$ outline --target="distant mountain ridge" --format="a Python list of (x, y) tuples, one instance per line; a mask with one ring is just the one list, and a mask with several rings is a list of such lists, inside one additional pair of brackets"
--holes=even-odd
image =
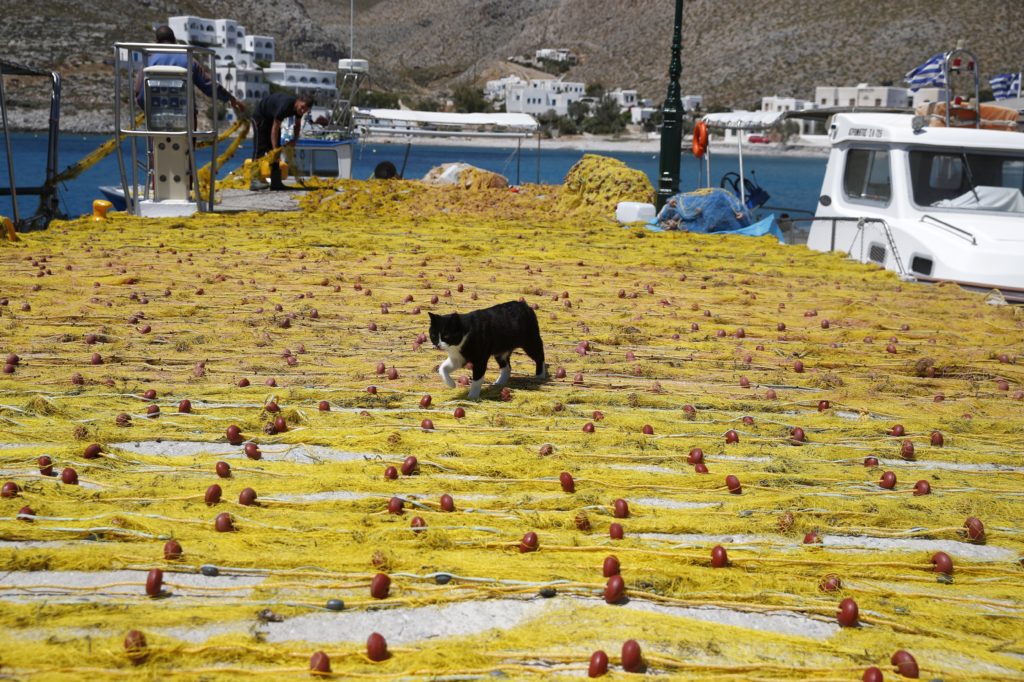
[[(811, 98), (815, 85), (901, 84), (903, 74), (935, 53), (953, 47), (960, 38), (978, 57), (983, 77), (1024, 68), (1024, 0), (978, 0), (968, 3), (939, 0), (813, 1), (689, 0), (684, 5), (682, 93), (703, 95), (708, 106), (752, 108), (767, 94)], [(666, 93), (674, 6), (672, 0), (359, 0), (355, 1), (355, 56), (370, 60), (373, 87), (419, 95), (434, 94), (468, 82), (478, 84), (509, 69), (506, 58), (545, 47), (565, 47), (579, 55), (580, 61), (564, 78), (615, 87), (632, 87), (659, 103)], [(44, 3), (9, 3), (0, 21), (9, 42), (1, 56), (59, 69), (65, 77), (65, 118), (109, 123), (112, 43), (118, 40), (149, 40), (151, 25), (177, 14), (235, 18), (251, 32), (276, 36), (279, 58), (329, 68), (349, 51), (349, 4), (332, 0), (106, 0), (102, 3), (55, 0)], [(31, 110), (46, 102), (36, 92), (15, 86), (12, 104)]]

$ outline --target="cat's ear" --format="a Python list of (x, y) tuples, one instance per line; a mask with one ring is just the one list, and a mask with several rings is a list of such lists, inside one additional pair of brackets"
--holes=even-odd
[(429, 317), (432, 321), (439, 317), (439, 316), (433, 313), (428, 311), (428, 315)]

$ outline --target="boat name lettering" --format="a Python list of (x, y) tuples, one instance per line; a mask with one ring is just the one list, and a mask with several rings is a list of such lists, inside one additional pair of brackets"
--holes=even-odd
[(852, 137), (883, 138), (883, 130), (876, 128), (850, 128), (849, 135)]

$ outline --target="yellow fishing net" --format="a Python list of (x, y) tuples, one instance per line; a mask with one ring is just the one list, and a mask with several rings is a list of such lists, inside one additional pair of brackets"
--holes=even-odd
[[(70, 220), (1, 247), (0, 341), (9, 365), (0, 376), (0, 479), (21, 489), (0, 504), (0, 674), (20, 679), (306, 678), (314, 651), (326, 652), (334, 675), (344, 679), (580, 677), (599, 648), (621, 678), (623, 642), (637, 640), (649, 673), (688, 679), (858, 680), (871, 665), (897, 679), (890, 657), (901, 648), (913, 654), (923, 679), (1024, 680), (1023, 400), (1024, 314), (953, 286), (901, 283), (891, 272), (764, 239), (622, 229), (609, 218), (616, 191), (633, 200), (651, 194), (621, 169), (588, 158), (589, 172), (562, 187), (525, 185), (520, 191), (428, 187), (417, 182), (318, 182), (295, 213), (209, 214), (178, 220)], [(430, 312), (466, 311), (520, 298), (537, 307), (551, 379), (536, 383), (531, 361), (516, 352), (508, 392), (486, 385), (479, 402), (444, 386), (435, 369), (444, 356), (424, 340)], [(619, 558), (626, 602), (608, 605), (602, 565), (609, 554)], [(837, 627), (837, 608), (848, 597), (859, 606), (858, 627)], [(365, 645), (373, 631), (385, 636), (391, 656), (374, 663)], [(253, 460), (225, 437), (233, 424), (262, 454)], [(162, 597), (147, 597), (147, 570), (162, 568)], [(392, 579), (386, 598), (370, 596), (377, 572)], [(411, 455), (419, 473), (384, 478)], [(125, 635), (141, 630), (146, 647), (126, 652)], [(937, 551), (952, 558), (952, 575), (934, 571)], [(686, 460), (694, 447), (703, 449), (704, 475)], [(526, 533), (536, 533), (538, 551), (519, 552)], [(219, 514), (230, 514), (234, 533), (214, 529)], [(183, 556), (165, 560), (164, 545), (173, 537)], [(727, 550), (727, 566), (712, 567), (713, 547)], [(37, 459), (50, 457), (55, 476), (40, 475)], [(256, 491), (256, 506), (237, 502), (245, 487)], [(214, 483), (223, 496), (210, 506), (203, 500)], [(61, 482), (64, 468), (76, 469), (78, 485)], [(836, 592), (819, 587), (829, 574), (839, 577)], [(897, 476), (894, 489), (878, 485), (887, 470)], [(403, 514), (388, 513), (392, 496), (403, 500)], [(562, 490), (561, 473), (574, 478), (575, 493)], [(231, 465), (230, 478), (217, 477), (218, 460)]]

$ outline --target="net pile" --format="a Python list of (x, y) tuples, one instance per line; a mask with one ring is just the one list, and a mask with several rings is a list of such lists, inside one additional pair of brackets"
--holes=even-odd
[[(107, 223), (65, 222), (1, 247), (0, 338), (9, 367), (0, 377), (0, 478), (21, 490), (0, 500), (0, 674), (29, 679), (306, 677), (315, 651), (325, 652), (334, 675), (349, 679), (581, 676), (598, 648), (608, 653), (613, 674), (623, 675), (622, 643), (635, 639), (647, 671), (681, 678), (858, 680), (869, 665), (896, 679), (890, 655), (911, 651), (924, 679), (1024, 680), (1022, 386), (1022, 309), (989, 304), (952, 286), (903, 285), (889, 272), (765, 239), (622, 230), (606, 217), (569, 211), (564, 188), (525, 186), (522, 191), (446, 189), (396, 181), (322, 183), (295, 213), (219, 215), (156, 222), (117, 215)], [(427, 342), (428, 312), (466, 311), (519, 297), (536, 306), (552, 379), (535, 383), (530, 360), (516, 353), (508, 392), (486, 385), (479, 403), (443, 385), (435, 370), (444, 356)], [(836, 610), (845, 598), (859, 606), (855, 627), (838, 627)], [(365, 642), (375, 631), (387, 640), (390, 656), (373, 662)], [(618, 558), (624, 592), (602, 570), (610, 554)], [(38, 457), (50, 457), (55, 475), (40, 475)], [(181, 558), (164, 558), (171, 538), (182, 547)], [(234, 531), (217, 532), (220, 514), (227, 514)], [(65, 468), (74, 468), (79, 484), (62, 483)], [(896, 474), (891, 490), (879, 485), (885, 471)], [(231, 425), (244, 443), (227, 443)]]

